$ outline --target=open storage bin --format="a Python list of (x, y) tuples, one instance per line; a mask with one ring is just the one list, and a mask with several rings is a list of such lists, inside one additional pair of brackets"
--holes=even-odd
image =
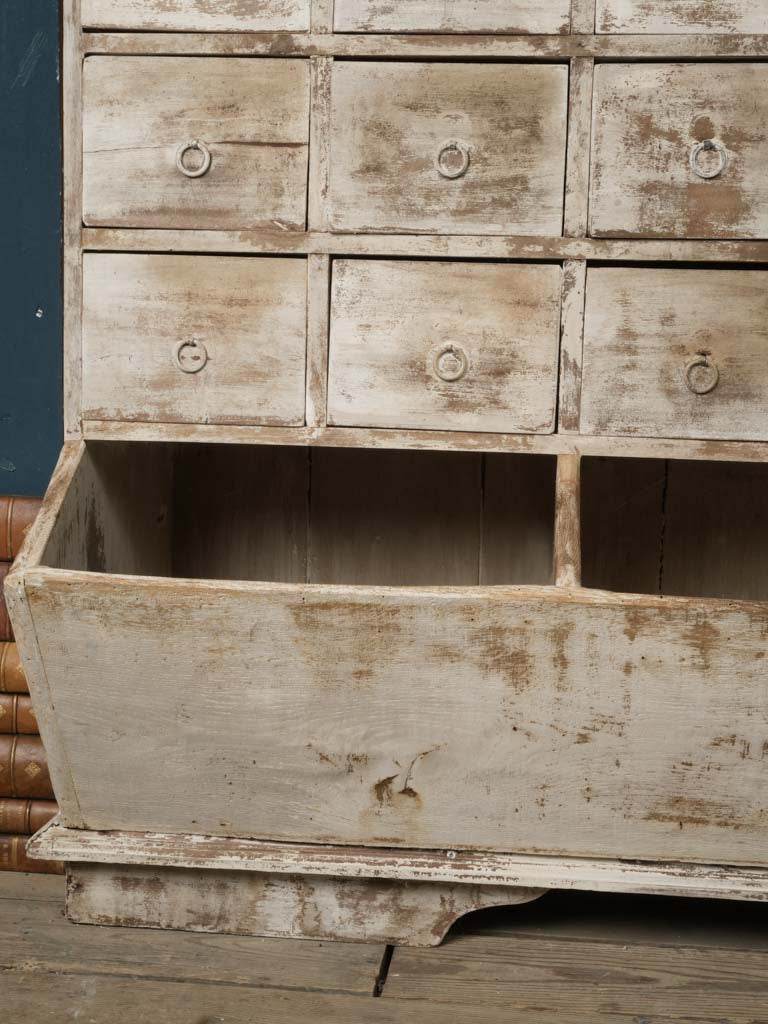
[[(25, 632), (28, 666), (64, 825), (76, 829), (193, 834), (297, 843), (752, 865), (766, 865), (764, 793), (767, 605), (754, 600), (660, 597), (640, 573), (629, 568), (608, 579), (592, 549), (634, 549), (620, 501), (585, 516), (586, 578), (601, 586), (631, 584), (643, 594), (552, 585), (552, 553), (564, 512), (555, 498), (555, 460), (537, 456), (190, 445), (68, 444), (52, 484), (44, 514), (12, 578), (13, 613)], [(677, 464), (664, 484), (664, 464), (585, 463), (584, 502), (614, 472), (611, 493), (633, 495), (666, 490), (669, 508)], [(721, 494), (730, 475), (755, 471), (698, 464), (696, 472), (715, 475)], [(633, 543), (644, 556), (651, 545), (651, 525)], [(706, 514), (687, 528), (708, 530)]]

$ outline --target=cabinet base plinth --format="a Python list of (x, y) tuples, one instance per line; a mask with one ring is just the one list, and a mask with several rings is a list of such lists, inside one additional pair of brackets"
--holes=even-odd
[(72, 923), (169, 929), (229, 934), (382, 943), (409, 946), (437, 946), (454, 923), (468, 912), (489, 907), (520, 904), (537, 899), (545, 889), (372, 879), (305, 876), (236, 871), (91, 864), (80, 863), (67, 865), (67, 917)]

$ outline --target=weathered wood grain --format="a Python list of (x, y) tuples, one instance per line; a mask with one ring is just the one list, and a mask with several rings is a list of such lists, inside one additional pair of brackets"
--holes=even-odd
[(557, 463), (555, 527), (554, 548), (554, 573), (556, 586), (572, 588), (581, 586), (581, 497), (580, 460), (578, 456), (565, 455), (558, 458)]
[[(86, 418), (183, 422), (258, 423), (266, 425), (302, 426), (305, 418), (305, 376), (307, 341), (307, 263), (306, 259), (249, 258), (124, 254), (86, 254), (84, 264), (83, 327), (83, 405)], [(198, 359), (189, 371), (191, 357)]]
[(681, 947), (627, 944), (620, 939), (571, 940), (520, 932), (507, 944), (492, 935), (459, 935), (440, 950), (395, 950), (388, 976), (384, 999), (409, 1001), (415, 1017), (422, 1005), (445, 1003), (470, 1005), (474, 1002), (497, 1006), (501, 1012), (534, 1007), (569, 1013), (580, 1012), (584, 1021), (603, 1021), (603, 1015), (623, 1011), (629, 1021), (670, 1019), (691, 1024), (697, 1021), (716, 1020), (728, 1024), (752, 1024), (763, 1019), (768, 990), (765, 950)]
[[(115, 59), (90, 57), (85, 61), (83, 86), (84, 148), (83, 187), (85, 223), (95, 225), (184, 228), (229, 228), (266, 227), (283, 231), (301, 230), (305, 227), (309, 124), (309, 62), (291, 59), (262, 61), (139, 57)], [(179, 148), (193, 140), (203, 143), (211, 153), (211, 169), (201, 177), (189, 178), (176, 167)], [(190, 169), (200, 165), (201, 157), (190, 154), (185, 158)]]
[(355, 942), (381, 942), (400, 945), (437, 946), (455, 922), (468, 913), (493, 906), (521, 904), (536, 900), (544, 891), (535, 889), (424, 883), (404, 885), (396, 881), (382, 880), (257, 874), (232, 871), (198, 871), (98, 865), (70, 865), (67, 890), (67, 918), (75, 923), (170, 929), (201, 932)]
[[(568, 77), (566, 66), (433, 64), (334, 62), (331, 91), (330, 180), (328, 195), (328, 218), (335, 231), (442, 232), (450, 234), (560, 234), (562, 228)], [(437, 168), (442, 150), (459, 144), (467, 150), (465, 173), (451, 164), (447, 169), (459, 176), (447, 179)], [(444, 156), (444, 169), (452, 160)]]
[(147, 31), (160, 31), (240, 32), (249, 31), (272, 32), (278, 31), (293, 32), (308, 31), (310, 26), (310, 0), (83, 0), (82, 23), (84, 27), (95, 29), (123, 29)]
[[(588, 272), (584, 341), (580, 427), (585, 434), (598, 434), (746, 440), (768, 440), (768, 368), (764, 359), (768, 340), (766, 284), (768, 277), (764, 271), (593, 267)], [(708, 364), (699, 370), (691, 365), (697, 361)], [(698, 393), (712, 384), (712, 391)]]
[(644, 33), (665, 34), (706, 32), (743, 34), (750, 33), (768, 33), (768, 3), (764, 0), (717, 0), (703, 3), (699, 0), (597, 0), (597, 33)]
[[(41, 569), (26, 573), (26, 588), (62, 738), (89, 827), (256, 836), (280, 840), (702, 861), (723, 864), (764, 864), (764, 816), (760, 796), (765, 767), (754, 717), (767, 627), (765, 605), (645, 598), (533, 588), (403, 589), (211, 583), (95, 576)], [(232, 683), (227, 689), (189, 690), (189, 680), (224, 677)], [(718, 740), (726, 734), (748, 741), (751, 755)], [(62, 820), (70, 821), (71, 801), (61, 801)]]
[(386, 0), (335, 0), (334, 28), (338, 32), (366, 32), (503, 33), (513, 35), (524, 33), (531, 34), (568, 33), (570, 26), (570, 0), (486, 0), (479, 4), (474, 0), (461, 0), (447, 4), (439, 0), (398, 0), (397, 4)]
[(333, 267), (329, 372), (328, 420), (333, 425), (422, 429), (506, 431), (549, 433), (555, 428), (561, 277), (560, 267), (414, 262), (335, 260)]
[[(590, 233), (600, 236), (621, 235), (653, 237), (718, 238), (765, 238), (768, 233), (768, 195), (764, 187), (764, 170), (768, 155), (768, 136), (764, 128), (768, 113), (768, 69), (762, 64), (703, 63), (654, 65), (601, 64), (595, 71), (595, 85), (590, 222)], [(702, 178), (690, 167), (695, 147), (707, 141), (722, 148), (724, 168), (716, 177)], [(699, 164), (704, 173), (714, 173), (719, 158), (711, 152), (698, 155)], [(665, 97), (664, 105), (657, 102), (660, 95)]]
[(558, 432), (565, 434), (578, 434), (581, 401), (583, 345), (587, 268), (586, 261), (567, 260), (563, 266), (561, 310), (560, 372), (558, 394)]
[(311, 255), (307, 262), (307, 334), (306, 357), (306, 406), (305, 423), (310, 428), (325, 428), (327, 421), (328, 357), (330, 313), (331, 262), (329, 256)]
[(575, 58), (570, 66), (568, 132), (564, 219), (563, 235), (581, 237), (587, 233), (588, 219), (591, 133), (594, 69), (594, 61), (590, 58)]
[(61, 7), (62, 57), (62, 177), (63, 197), (62, 220), (62, 282), (63, 294), (62, 331), (64, 340), (63, 375), (64, 440), (76, 440), (82, 436), (81, 367), (80, 337), (81, 332), (82, 260), (80, 242), (83, 219), (82, 190), (83, 149), (82, 132), (82, 86), (81, 67), (84, 53), (80, 19), (80, 0), (67, 0)]

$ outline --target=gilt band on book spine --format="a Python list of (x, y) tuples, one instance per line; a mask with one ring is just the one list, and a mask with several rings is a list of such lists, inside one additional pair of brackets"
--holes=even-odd
[(58, 812), (57, 802), (51, 800), (0, 798), (0, 834), (15, 834), (32, 835), (50, 821)]
[(33, 522), (41, 506), (40, 499), (27, 497), (13, 496), (0, 496), (0, 560), (11, 561), (17, 556), (27, 533)]
[(0, 835), (0, 871), (17, 871), (47, 874), (63, 874), (64, 868), (60, 862), (54, 861), (34, 860), (28, 857), (26, 851), (26, 843), (29, 837), (25, 835)]
[(30, 697), (26, 695), (0, 693), (0, 734), (40, 735), (38, 725)]
[(0, 693), (23, 694), (30, 694), (25, 674), (20, 662), (18, 650), (16, 643), (10, 642), (0, 642)]

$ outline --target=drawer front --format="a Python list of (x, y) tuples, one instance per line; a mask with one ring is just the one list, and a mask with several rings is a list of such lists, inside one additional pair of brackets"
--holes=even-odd
[(588, 272), (582, 393), (581, 432), (588, 434), (631, 435), (713, 439), (768, 440), (768, 273), (760, 271), (594, 268)]
[(335, 30), (343, 32), (399, 32), (542, 34), (568, 33), (570, 29), (570, 0), (484, 0), (480, 3), (475, 0), (453, 0), (449, 5), (442, 0), (377, 0), (336, 0), (334, 14)]
[(339, 260), (334, 263), (332, 297), (328, 412), (330, 422), (337, 425), (400, 428), (545, 433), (553, 431), (556, 399), (561, 270), (558, 266)]
[(727, 64), (601, 65), (596, 69), (590, 229), (593, 235), (698, 238), (763, 238), (768, 236), (768, 191), (765, 186), (768, 159), (768, 64)]
[(730, 34), (768, 32), (768, 0), (712, 0), (704, 3), (700, 0), (597, 0), (597, 33), (625, 33), (672, 34), (705, 33)]
[(310, 0), (82, 0), (82, 23), (85, 28), (114, 29), (187, 31), (308, 31), (310, 19)]
[(327, 213), (332, 230), (411, 231), (490, 234), (560, 235), (562, 227), (568, 76), (566, 66), (336, 62), (332, 73), (331, 158)]
[(90, 57), (84, 64), (84, 221), (91, 225), (218, 229), (265, 227), (301, 230), (305, 227), (308, 153), (309, 71), (307, 61), (287, 59), (264, 60), (250, 59), (149, 57)]
[(239, 423), (298, 426), (304, 423), (307, 270), (304, 259), (212, 257), (129, 254), (85, 254), (84, 261), (83, 320), (83, 417), (90, 419), (206, 423)]

